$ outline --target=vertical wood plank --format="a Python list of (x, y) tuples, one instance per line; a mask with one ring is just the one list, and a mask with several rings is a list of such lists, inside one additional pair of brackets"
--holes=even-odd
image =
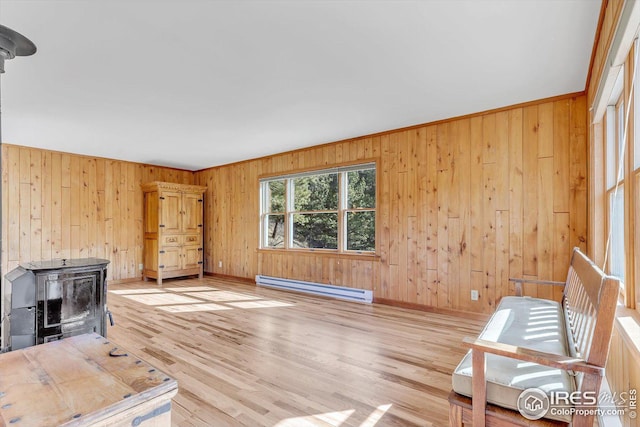
[(482, 134), (483, 146), (482, 157), (483, 163), (496, 163), (496, 115), (492, 113), (482, 116)]
[(523, 224), (523, 274), (533, 276), (537, 276), (538, 272), (537, 267), (537, 240), (538, 226), (537, 222), (538, 218), (536, 214), (538, 210), (538, 135), (538, 106), (530, 106), (523, 109), (523, 132), (522, 136), (523, 158), (523, 207), (524, 211)]
[[(550, 280), (553, 274), (553, 261), (552, 257), (553, 247), (553, 191), (548, 191), (553, 185), (553, 158), (540, 158), (538, 161), (539, 165), (538, 174), (538, 219), (537, 242), (537, 273), (539, 278), (543, 280)], [(537, 296), (543, 298), (553, 298), (553, 288), (541, 285), (538, 288)]]
[(460, 309), (461, 305), (468, 299), (469, 292), (464, 293), (465, 289), (462, 288), (460, 279), (461, 275), (460, 269), (461, 263), (460, 259), (462, 244), (462, 228), (460, 218), (448, 218), (448, 235), (447, 240), (449, 241), (447, 261), (447, 279), (449, 285), (447, 289), (448, 297), (447, 306), (456, 309)]
[(509, 124), (509, 149), (508, 153), (509, 163), (509, 227), (510, 225), (509, 248), (510, 253), (509, 260), (509, 271), (510, 277), (521, 278), (523, 274), (523, 222), (524, 218), (523, 199), (523, 141), (522, 137), (523, 125), (522, 109), (515, 109), (510, 111)]
[(437, 253), (438, 285), (438, 307), (443, 308), (451, 308), (451, 298), (450, 291), (453, 287), (449, 280), (450, 249), (448, 228), (449, 224), (448, 209), (449, 204), (447, 187), (451, 181), (450, 172), (448, 168), (450, 155), (449, 148), (447, 144), (448, 130), (446, 125), (438, 125), (437, 146), (438, 169), (437, 172), (437, 235), (438, 249)]
[(426, 162), (426, 198), (427, 238), (427, 269), (437, 271), (438, 260), (437, 262), (438, 246), (438, 203), (437, 152), (437, 126), (428, 126), (426, 130), (427, 157)]
[(555, 135), (554, 124), (557, 116), (554, 113), (554, 103), (549, 102), (547, 103), (543, 103), (538, 106), (538, 157), (542, 158), (551, 157), (554, 155)]
[(553, 206), (554, 212), (569, 212), (570, 208), (570, 186), (569, 182), (570, 166), (570, 136), (570, 125), (569, 127), (570, 115), (569, 100), (562, 100), (554, 102), (554, 135), (552, 140), (553, 166), (554, 171), (553, 182)]
[(496, 280), (495, 303), (499, 303), (500, 299), (505, 296), (514, 295), (515, 293), (511, 291), (509, 282), (510, 274), (510, 250), (509, 246), (510, 242), (510, 216), (508, 211), (496, 210)]
[(483, 212), (483, 144), (483, 122), (482, 117), (475, 117), (470, 120), (470, 150), (471, 154), (470, 161), (470, 204), (471, 214), (470, 218), (471, 234), (470, 243), (471, 271), (483, 272), (483, 249), (484, 231)]
[(9, 218), (3, 218), (8, 225), (6, 237), (4, 238), (7, 242), (7, 261), (20, 261), (20, 242), (21, 238), (20, 225), (22, 219), (20, 207), (20, 148), (13, 146), (9, 146), (3, 145), (4, 152), (3, 161), (7, 166), (7, 185), (3, 190), (3, 194), (7, 192), (8, 200), (2, 213)]
[[(553, 272), (551, 280), (564, 282), (567, 278), (568, 266), (564, 254), (570, 254), (572, 249), (570, 238), (570, 213), (554, 213), (553, 218), (553, 253), (556, 255), (553, 259)], [(554, 286), (552, 290), (554, 299), (560, 302), (562, 295), (562, 289)]]
[(47, 260), (52, 259), (52, 210), (53, 206), (52, 197), (52, 179), (48, 179), (53, 176), (52, 167), (52, 153), (48, 151), (43, 151), (41, 158), (41, 173), (42, 179), (41, 206), (41, 222), (42, 238), (40, 259)]
[(508, 211), (510, 207), (509, 200), (510, 200), (509, 173), (509, 130), (510, 132), (509, 119), (510, 114), (507, 110), (496, 114), (495, 135), (495, 144), (496, 152), (499, 157), (496, 161), (496, 196), (495, 205), (497, 210)]
[(470, 250), (471, 244), (471, 179), (471, 149), (470, 120), (460, 120), (458, 131), (459, 145), (458, 143), (457, 161), (460, 183), (458, 197), (459, 195), (459, 215), (460, 221), (459, 252), (459, 288), (458, 305), (459, 309), (467, 311), (472, 311), (470, 296), (470, 291), (472, 286), (471, 277), (471, 254)]
[(62, 172), (62, 157), (60, 153), (53, 152), (51, 155), (51, 221), (51, 247), (52, 245), (51, 256), (55, 259), (62, 258), (62, 252), (63, 248), (62, 243)]
[(496, 202), (496, 181), (497, 167), (495, 163), (487, 163), (483, 165), (483, 212), (484, 226), (483, 224), (484, 237), (483, 253), (484, 293), (487, 298), (483, 302), (483, 311), (489, 313), (493, 311), (496, 295)]
[(587, 236), (587, 140), (586, 134), (587, 124), (587, 106), (585, 97), (579, 97), (570, 102), (570, 139), (569, 143), (570, 149), (569, 154), (570, 158), (569, 183), (570, 191), (569, 195), (570, 199), (569, 207), (570, 211), (571, 240), (571, 245), (579, 247), (586, 252)]

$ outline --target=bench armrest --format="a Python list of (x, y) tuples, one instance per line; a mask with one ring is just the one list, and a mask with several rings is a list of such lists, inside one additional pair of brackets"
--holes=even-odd
[(604, 376), (604, 368), (589, 364), (583, 359), (543, 352), (528, 348), (515, 346), (507, 344), (466, 337), (463, 341), (471, 348), (475, 350), (507, 357), (565, 370), (571, 370), (597, 376)]
[(519, 278), (509, 278), (509, 281), (515, 282), (515, 286), (516, 296), (522, 296), (522, 284), (527, 283), (543, 285), (548, 285), (565, 286), (565, 282), (555, 281), (542, 280), (538, 280)]

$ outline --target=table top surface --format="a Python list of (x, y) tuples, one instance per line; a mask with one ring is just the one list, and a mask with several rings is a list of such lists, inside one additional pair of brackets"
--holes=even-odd
[[(72, 337), (7, 353), (0, 354), (0, 425), (14, 426), (83, 425), (102, 420), (156, 397), (169, 393), (173, 395), (177, 390), (177, 381), (99, 335), (92, 333)], [(127, 355), (117, 357), (111, 356), (110, 352), (115, 355)]]
[(107, 259), (95, 258), (77, 258), (75, 259), (57, 259), (29, 262), (20, 264), (20, 267), (26, 270), (36, 271), (45, 270), (54, 270), (71, 268), (88, 267), (103, 265), (105, 266), (111, 262)]

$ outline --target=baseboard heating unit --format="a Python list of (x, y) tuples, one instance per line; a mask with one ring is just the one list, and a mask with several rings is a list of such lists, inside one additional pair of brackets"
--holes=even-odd
[(366, 290), (353, 288), (336, 286), (303, 281), (280, 278), (258, 275), (256, 275), (256, 284), (262, 286), (285, 290), (295, 291), (324, 296), (347, 300), (367, 303), (371, 303), (373, 298), (373, 294), (371, 290)]

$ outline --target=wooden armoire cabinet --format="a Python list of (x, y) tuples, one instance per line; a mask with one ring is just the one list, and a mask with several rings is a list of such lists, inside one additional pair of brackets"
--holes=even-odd
[(142, 185), (144, 196), (144, 262), (143, 279), (156, 278), (158, 286), (162, 284), (163, 279), (197, 274), (200, 279), (203, 275), (203, 197), (206, 187), (202, 186), (177, 184), (162, 182), (153, 182)]

